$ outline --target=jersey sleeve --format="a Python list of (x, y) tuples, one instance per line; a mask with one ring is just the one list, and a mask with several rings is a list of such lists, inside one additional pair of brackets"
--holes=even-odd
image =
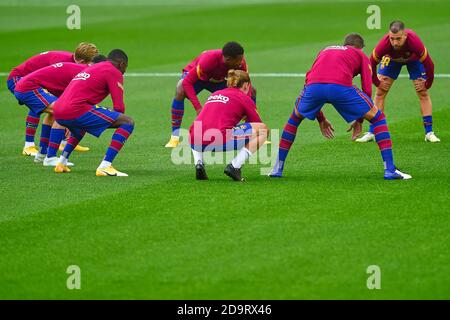
[(389, 51), (388, 36), (386, 35), (380, 41), (375, 48), (372, 53), (370, 57), (370, 62), (372, 74), (372, 81), (374, 85), (378, 87), (380, 83), (380, 82), (377, 75), (377, 66), (381, 60), (383, 56), (387, 54)]
[(202, 106), (197, 96), (195, 91), (194, 84), (199, 80), (199, 76), (198, 75), (201, 71), (200, 72), (200, 67), (197, 63), (197, 66), (189, 72), (187, 76), (183, 79), (182, 84), (186, 97), (190, 100), (194, 107), (197, 112), (202, 108)]
[(244, 57), (242, 61), (241, 67), (240, 69), (248, 73), (249, 72), (248, 70), (248, 66), (246, 61)]
[(427, 49), (424, 45), (420, 38), (416, 35), (410, 35), (408, 39), (411, 51), (415, 53), (419, 58), (419, 60), (424, 66), (427, 78), (426, 83), (426, 88), (430, 88), (433, 82), (434, 78), (434, 64), (429, 54)]
[(256, 104), (250, 98), (246, 97), (246, 99), (243, 99), (244, 106), (245, 110), (245, 114), (246, 122), (262, 122), (262, 121), (257, 110)]
[(368, 95), (370, 97), (372, 97), (372, 81), (373, 75), (371, 63), (365, 54), (361, 51), (361, 60), (362, 58), (361, 67), (361, 85), (362, 91)]
[(109, 91), (110, 92), (114, 110), (118, 112), (124, 113), (125, 111), (125, 107), (123, 97), (124, 93), (123, 80), (123, 75), (119, 73), (114, 73), (114, 76), (107, 76), (107, 83)]

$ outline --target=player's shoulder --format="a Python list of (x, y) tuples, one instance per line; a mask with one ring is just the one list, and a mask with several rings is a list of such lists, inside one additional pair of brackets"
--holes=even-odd
[(405, 29), (406, 34), (407, 32), (407, 37), (408, 41), (421, 41), (421, 40), (417, 33), (411, 29)]
[(50, 51), (45, 51), (40, 53), (40, 55), (54, 56), (63, 57), (71, 58), (73, 55), (73, 53), (68, 51), (56, 50), (52, 50)]
[(410, 36), (414, 37), (418, 37), (418, 35), (414, 30), (410, 29), (405, 29), (406, 34), (407, 32), (408, 37)]
[(385, 33), (387, 34), (384, 34), (380, 40), (377, 45), (377, 48), (381, 47), (390, 46), (389, 33)]
[(200, 56), (200, 60), (204, 62), (205, 61), (212, 61), (217, 60), (222, 57), (222, 50), (220, 49), (214, 49), (210, 50), (207, 50), (202, 52)]

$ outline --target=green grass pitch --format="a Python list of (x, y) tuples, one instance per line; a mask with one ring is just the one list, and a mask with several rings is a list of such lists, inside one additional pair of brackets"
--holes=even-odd
[[(208, 166), (209, 182), (196, 182), (192, 166), (171, 164), (169, 151), (163, 147), (170, 135), (170, 108), (177, 77), (125, 77), (125, 100), (128, 114), (136, 120), (135, 132), (117, 158), (115, 166), (131, 175), (125, 179), (95, 178), (95, 170), (109, 143), (112, 131), (98, 139), (88, 136), (82, 141), (92, 149), (86, 154), (74, 153), (71, 159), (77, 164), (70, 174), (58, 175), (20, 155), (23, 142), (25, 109), (17, 104), (3, 84), (0, 89), (0, 299), (7, 299), (129, 299), (450, 299), (449, 251), (450, 235), (450, 129), (449, 78), (437, 78), (431, 92), (434, 111), (434, 129), (443, 142), (439, 144), (425, 144), (418, 99), (410, 81), (405, 78), (398, 79), (388, 97), (386, 111), (394, 145), (394, 154), (398, 167), (413, 175), (414, 180), (387, 182), (382, 179), (382, 163), (376, 144), (357, 144), (350, 141), (346, 124), (330, 105), (323, 108), (337, 130), (337, 138), (328, 142), (321, 136), (316, 122), (303, 123), (287, 161), (284, 179), (272, 180), (260, 174), (260, 165), (245, 165), (246, 183), (234, 183), (222, 174), (223, 165)], [(33, 1), (7, 1), (0, 2), (0, 72), (5, 72), (37, 52), (55, 49), (72, 50), (81, 41), (95, 42), (103, 54), (116, 47), (126, 50), (130, 59), (128, 72), (177, 72), (202, 50), (221, 47), (227, 40), (237, 40), (244, 45), (251, 72), (307, 72), (319, 50), (328, 44), (340, 44), (345, 33), (358, 32), (366, 37), (368, 55), (392, 19), (402, 19), (422, 37), (436, 65), (436, 74), (450, 74), (449, 1), (180, 1), (127, 1), (125, 6), (118, 1), (81, 1), (81, 30), (66, 30), (66, 1), (44, 1), (41, 7)], [(258, 105), (262, 118), (273, 129), (282, 129), (303, 84), (304, 78), (256, 78), (252, 79), (258, 91)], [(366, 26), (368, 4), (380, 5), (382, 17), (382, 30), (369, 30)], [(70, 264), (81, 267), (81, 290), (68, 290), (66, 269)], [(381, 290), (367, 290), (368, 265), (378, 265), (381, 269)], [(184, 129), (193, 121), (194, 110), (187, 101)]]

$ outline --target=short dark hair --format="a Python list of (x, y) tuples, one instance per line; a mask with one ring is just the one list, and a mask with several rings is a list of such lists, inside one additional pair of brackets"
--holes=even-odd
[(113, 49), (108, 55), (108, 60), (119, 63), (122, 62), (128, 63), (128, 57), (124, 51), (120, 49)]
[(102, 62), (107, 60), (106, 56), (100, 54), (96, 56), (95, 56), (92, 61), (94, 64), (97, 63)]
[(402, 30), (404, 30), (405, 26), (403, 22), (402, 21), (394, 20), (396, 21), (392, 21), (389, 26), (390, 31), (395, 34)]
[(347, 45), (355, 47), (361, 49), (365, 46), (363, 37), (360, 34), (356, 33), (351, 33), (347, 35), (346, 34), (344, 41), (344, 46)]
[(242, 46), (238, 43), (233, 41), (227, 43), (223, 46), (222, 51), (223, 56), (228, 57), (235, 58), (239, 56), (244, 54), (244, 50)]

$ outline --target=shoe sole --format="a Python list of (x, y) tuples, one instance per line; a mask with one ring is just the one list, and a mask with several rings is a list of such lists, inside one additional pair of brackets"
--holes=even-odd
[(96, 172), (96, 176), (103, 177), (126, 177), (129, 175), (125, 174), (116, 174), (112, 175), (107, 173), (103, 171), (99, 172)]
[(242, 177), (241, 176), (241, 180), (236, 179), (232, 174), (226, 171), (224, 171), (224, 174), (229, 177), (234, 181), (239, 182), (243, 182), (246, 180)]

